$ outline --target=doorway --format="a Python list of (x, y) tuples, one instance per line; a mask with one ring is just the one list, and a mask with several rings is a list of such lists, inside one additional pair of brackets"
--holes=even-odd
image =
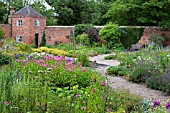
[(38, 35), (40, 34), (36, 33), (35, 36), (35, 47), (38, 48)]

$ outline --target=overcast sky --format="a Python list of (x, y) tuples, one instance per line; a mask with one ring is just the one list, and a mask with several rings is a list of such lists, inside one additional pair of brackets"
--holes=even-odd
[(45, 5), (47, 9), (51, 9), (51, 7), (52, 6), (48, 5), (46, 1), (44, 1), (44, 5)]

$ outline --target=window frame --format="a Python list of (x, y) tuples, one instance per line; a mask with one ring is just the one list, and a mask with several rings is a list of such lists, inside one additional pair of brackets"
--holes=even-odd
[(23, 42), (23, 37), (21, 36), (16, 36), (16, 42), (20, 43)]
[(35, 21), (35, 27), (39, 27), (40, 26), (40, 22), (37, 18)]
[(22, 20), (17, 20), (17, 26), (21, 27), (23, 25)]

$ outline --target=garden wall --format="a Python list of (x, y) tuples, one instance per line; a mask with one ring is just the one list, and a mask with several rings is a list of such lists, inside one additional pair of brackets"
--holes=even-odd
[(68, 38), (71, 32), (74, 28), (74, 26), (47, 26), (45, 27), (46, 39), (46, 43), (49, 44), (55, 44), (55, 42), (60, 43), (68, 43), (69, 42), (69, 38)]
[(149, 28), (145, 28), (143, 32), (143, 36), (141, 38), (138, 42), (139, 45), (146, 45), (150, 44), (149, 39), (148, 41), (149, 36), (153, 33), (154, 34), (160, 34), (164, 39), (165, 37), (165, 41), (163, 43), (164, 46), (170, 46), (170, 29), (165, 29), (157, 27), (149, 27), (151, 28), (147, 27)]
[(11, 26), (8, 24), (0, 24), (0, 28), (2, 28), (5, 32), (5, 37), (9, 37), (7, 38), (11, 37)]

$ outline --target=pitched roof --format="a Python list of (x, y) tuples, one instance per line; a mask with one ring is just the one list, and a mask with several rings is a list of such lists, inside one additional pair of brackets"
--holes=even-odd
[(35, 17), (39, 17), (44, 18), (44, 16), (43, 16), (32, 8), (33, 7), (27, 6), (23, 8), (16, 12), (11, 16), (13, 16), (17, 17), (18, 16), (24, 16)]

